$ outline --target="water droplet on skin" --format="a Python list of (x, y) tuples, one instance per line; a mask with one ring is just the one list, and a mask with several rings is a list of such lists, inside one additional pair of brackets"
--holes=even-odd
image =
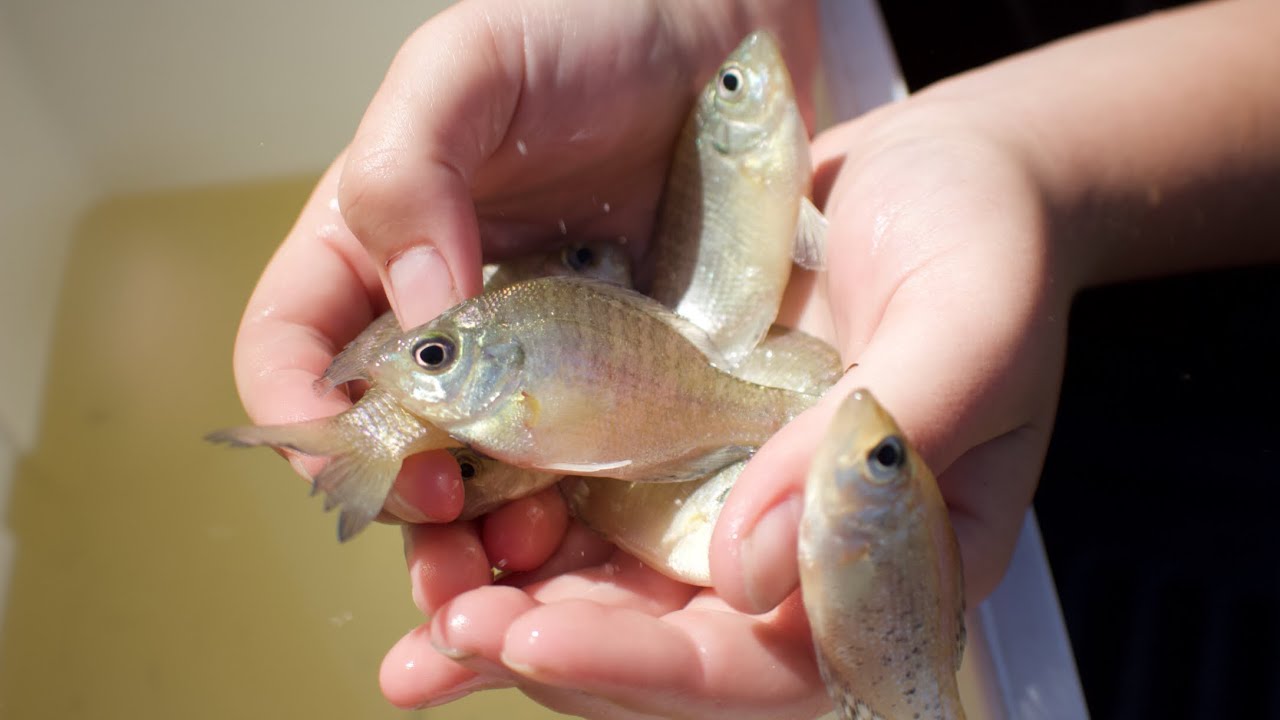
[(558, 224), (559, 230), (562, 235), (567, 235), (567, 227), (566, 223), (564, 219), (559, 219)]
[(405, 662), (404, 666), (406, 670), (413, 670), (416, 666), (416, 660), (409, 660)]
[(450, 617), (448, 621), (448, 625), (451, 630), (458, 631), (466, 631), (471, 625), (471, 620), (467, 615), (459, 613)]
[(527, 156), (528, 152), (527, 147), (523, 140), (516, 140), (516, 148), (520, 155)]
[(506, 568), (509, 561), (504, 558), (499, 560), (495, 563), (495, 567), (501, 570)]
[(609, 213), (611, 212), (611, 208), (610, 203), (606, 202), (602, 204), (602, 208), (604, 213)]
[(333, 196), (329, 201), (328, 206), (331, 211), (336, 212), (340, 212), (340, 207), (339, 202), (337, 196)]

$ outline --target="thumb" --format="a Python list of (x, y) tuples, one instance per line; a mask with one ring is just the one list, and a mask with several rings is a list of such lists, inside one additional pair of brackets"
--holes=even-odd
[(345, 222), (373, 258), (389, 300), (403, 327), (415, 327), (480, 290), (480, 243), (475, 209), (470, 190), (472, 175), (504, 137), (520, 94), (522, 37), (501, 7), (481, 18), (477, 4), (461, 4), (429, 20), (410, 37), (398, 53), (359, 126), (343, 167), (339, 189), (339, 203)]

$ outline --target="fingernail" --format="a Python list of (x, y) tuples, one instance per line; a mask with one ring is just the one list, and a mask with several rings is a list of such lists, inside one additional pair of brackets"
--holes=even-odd
[(435, 248), (428, 246), (417, 246), (404, 251), (391, 260), (387, 270), (391, 291), (391, 301), (401, 322), (408, 327), (415, 327), (428, 321), (459, 302), (450, 271), (443, 257)]
[(397, 491), (393, 490), (387, 497), (384, 506), (386, 510), (408, 523), (419, 524), (429, 522), (428, 518), (424, 513), (404, 499)]
[(802, 510), (802, 501), (799, 495), (792, 494), (767, 511), (741, 541), (739, 559), (744, 592), (754, 614), (769, 611), (789, 595), (798, 583), (798, 568), (796, 559), (798, 526)]
[(411, 552), (413, 548), (413, 529), (411, 525), (402, 525), (400, 527), (402, 538), (404, 556), (407, 564), (411, 561)]
[(455, 647), (449, 638), (451, 634), (459, 633), (464, 635), (471, 629), (471, 618), (463, 613), (453, 613), (443, 618), (437, 616), (431, 624), (430, 641), (434, 649), (442, 655), (454, 660), (461, 660), (473, 656), (473, 652)]

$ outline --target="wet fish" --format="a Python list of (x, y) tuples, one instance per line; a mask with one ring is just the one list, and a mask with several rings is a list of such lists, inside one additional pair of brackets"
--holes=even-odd
[[(379, 514), (405, 457), (432, 449), (461, 448), (462, 444), (406, 408), (397, 395), (374, 383), (349, 410), (335, 416), (287, 425), (234, 427), (208, 434), (206, 440), (240, 447), (269, 446), (291, 450), (305, 455), (332, 458), (313, 480), (313, 490), (326, 493), (325, 511), (340, 506), (338, 537), (343, 542), (361, 531)], [(590, 241), (573, 243), (548, 254), (536, 255), (485, 270), (491, 285), (515, 281), (534, 273), (595, 276), (603, 281), (630, 284), (630, 260), (620, 246), (614, 242)], [(321, 396), (344, 382), (371, 378), (368, 367), (377, 360), (376, 351), (387, 342), (403, 334), (395, 317), (389, 311), (374, 321), (336, 356), (314, 387)], [(537, 491), (532, 484), (550, 485), (558, 476), (499, 467), (496, 461), (477, 461), (471, 466), (484, 468), (484, 476), (467, 486), (463, 512), (475, 512), (474, 508), (492, 500), (495, 492)]]
[(679, 138), (660, 207), (652, 252), (654, 274), (649, 294), (705, 330), (730, 363), (735, 365), (759, 343), (775, 318), (788, 280), (793, 257), (805, 267), (818, 268), (824, 263), (825, 219), (806, 198), (812, 173), (807, 132), (796, 103), (791, 79), (776, 43), (766, 31), (756, 31), (740, 43), (701, 92)]
[(632, 287), (632, 265), (630, 257), (624, 247), (618, 242), (607, 240), (585, 240), (570, 243), (545, 253), (538, 253), (512, 258), (497, 264), (486, 264), (483, 269), (484, 290), (492, 290), (536, 277), (571, 276), (591, 278), (627, 287)]
[(725, 364), (700, 330), (647, 297), (613, 285), (580, 278), (552, 277), (523, 282), (464, 301), (438, 318), (385, 344), (371, 368), (372, 379), (400, 398), (407, 408), (476, 450), (506, 463), (545, 471), (651, 481), (679, 481), (702, 477), (745, 457), (814, 400), (811, 396), (743, 381), (718, 368)]
[(965, 643), (962, 569), (956, 540), (945, 505), (933, 476), (890, 417), (867, 390), (858, 390), (843, 402), (814, 458), (807, 479), (798, 554), (803, 600), (812, 630), (819, 667), (840, 717), (845, 720), (918, 718), (963, 719), (956, 676)]
[(459, 465), (464, 487), (464, 506), (457, 520), (471, 520), (487, 513), (510, 501), (531, 495), (554, 484), (562, 478), (562, 474), (515, 467), (501, 462), (465, 447), (448, 450)]
[[(560, 486), (573, 513), (586, 525), (659, 572), (682, 582), (702, 586), (711, 586), (709, 561), (711, 536), (726, 499), (747, 461), (742, 459), (704, 479), (683, 483), (657, 483), (629, 482), (606, 478), (569, 477)], [(824, 341), (798, 330), (774, 326), (761, 344), (734, 371), (735, 375), (759, 384), (815, 394), (825, 391), (842, 375), (839, 354)]]

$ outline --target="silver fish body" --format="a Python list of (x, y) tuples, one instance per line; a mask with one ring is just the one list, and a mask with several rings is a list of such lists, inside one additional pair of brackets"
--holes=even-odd
[[(651, 567), (672, 578), (692, 585), (711, 586), (710, 557), (711, 536), (727, 497), (747, 461), (740, 460), (706, 478), (683, 483), (626, 482), (609, 478), (568, 477), (560, 486), (572, 511), (583, 523)], [(761, 385), (783, 388), (816, 395), (828, 389), (841, 375), (841, 363), (837, 352), (826, 342), (797, 330), (776, 326), (734, 371), (735, 375)]]
[(866, 390), (859, 390), (844, 401), (814, 457), (806, 484), (798, 554), (802, 591), (820, 669), (841, 718), (897, 720), (918, 718), (963, 719), (956, 676), (964, 648), (963, 579), (957, 544), (942, 497), (929, 470), (905, 440), (894, 422)]
[(776, 316), (789, 275), (797, 238), (810, 245), (820, 242), (824, 221), (805, 199), (811, 176), (808, 135), (795, 100), (791, 79), (776, 43), (766, 31), (753, 32), (734, 50), (700, 94), (679, 139), (661, 203), (652, 252), (654, 273), (649, 294), (705, 330), (730, 363), (735, 365), (759, 343)]
[(617, 286), (576, 278), (543, 278), (516, 284), (466, 301), (436, 319), (384, 345), (372, 370), (373, 378), (400, 396), (407, 408), (477, 450), (509, 464), (546, 471), (650, 481), (676, 481), (700, 478), (747, 456), (785, 423), (813, 402), (810, 395), (748, 383), (716, 367), (715, 351), (701, 332), (650, 299)]

